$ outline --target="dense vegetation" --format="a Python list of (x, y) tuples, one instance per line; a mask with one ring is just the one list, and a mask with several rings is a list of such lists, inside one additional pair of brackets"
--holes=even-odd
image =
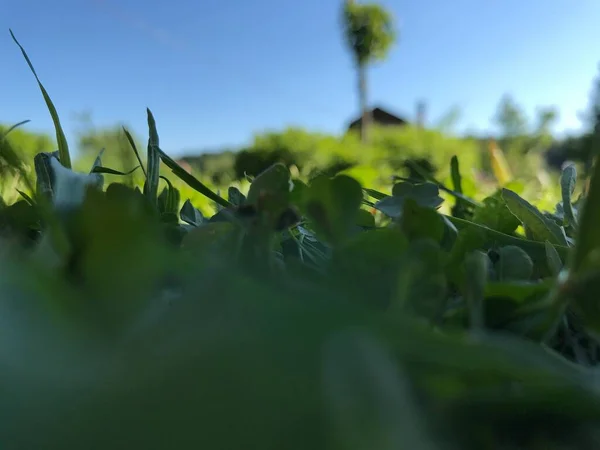
[[(436, 171), (405, 161), (414, 139), (392, 153), (389, 144), (418, 131), (408, 129), (386, 141), (386, 130), (370, 136), (368, 156), (354, 136), (335, 139), (298, 133), (290, 139), (305, 146), (329, 145), (334, 157), (315, 167), (295, 160), (295, 171), (277, 161), (221, 195), (162, 152), (155, 118), (148, 109), (148, 138), (144, 151), (135, 137), (123, 132), (134, 167), (111, 167), (101, 153), (85, 171), (75, 167), (54, 106), (39, 83), (56, 127), (56, 153), (45, 140), (31, 146), (30, 158), (16, 147), (19, 127), (3, 130), (0, 151), (4, 198), (0, 210), (3, 270), (0, 276), (0, 349), (2, 400), (0, 433), (6, 448), (177, 448), (520, 449), (590, 449), (599, 445), (600, 398), (596, 380), (600, 316), (595, 289), (600, 281), (600, 165), (590, 165), (590, 179), (578, 181), (576, 165), (566, 165), (556, 181), (557, 203), (546, 213), (518, 194), (533, 191), (517, 181), (476, 194), (468, 166), (476, 165), (477, 149), (433, 131), (425, 133), (432, 149)], [(328, 172), (338, 151), (356, 158), (356, 166)], [(388, 177), (406, 169), (407, 173), (387, 187)], [(366, 165), (384, 174), (369, 179)]]

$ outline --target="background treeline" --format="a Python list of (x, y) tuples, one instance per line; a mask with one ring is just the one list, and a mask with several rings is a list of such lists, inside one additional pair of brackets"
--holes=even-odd
[[(494, 135), (459, 135), (453, 131), (452, 121), (458, 117), (455, 112), (435, 125), (422, 127), (410, 124), (402, 127), (382, 127), (372, 124), (368, 142), (363, 141), (359, 132), (350, 131), (340, 135), (330, 135), (293, 127), (277, 131), (267, 131), (255, 134), (248, 146), (204, 153), (200, 150), (189, 152), (180, 159), (192, 173), (215, 189), (226, 189), (230, 184), (245, 186), (248, 177), (253, 177), (274, 163), (281, 162), (289, 166), (295, 176), (307, 180), (321, 173), (334, 174), (342, 172), (350, 174), (365, 185), (384, 190), (390, 187), (392, 176), (420, 178), (424, 172), (449, 185), (449, 160), (454, 154), (459, 157), (464, 173), (463, 183), (468, 194), (481, 199), (507, 180), (498, 180), (490, 143), (496, 143), (508, 165), (510, 181), (515, 178), (512, 187), (540, 203), (552, 207), (558, 193), (556, 179), (563, 161), (570, 160), (579, 164), (583, 176), (591, 160), (592, 139), (598, 133), (596, 92), (587, 110), (586, 127), (580, 134), (557, 139), (552, 132), (552, 126), (558, 117), (558, 111), (549, 107), (539, 108), (535, 118), (529, 118), (515, 100), (508, 96), (501, 98), (494, 119), (498, 132)], [(76, 150), (75, 169), (86, 171), (103, 148), (103, 161), (106, 166), (122, 171), (128, 171), (138, 164), (121, 124), (98, 129), (88, 118), (79, 130), (75, 144)], [(27, 161), (36, 153), (55, 149), (54, 136), (28, 131), (27, 125), (13, 130), (8, 137), (13, 145)], [(145, 149), (145, 136), (134, 136), (138, 149)], [(197, 200), (201, 208), (211, 208), (207, 200), (199, 196)], [(130, 179), (143, 175), (134, 172)], [(176, 149), (166, 149), (172, 153), (177, 153)]]

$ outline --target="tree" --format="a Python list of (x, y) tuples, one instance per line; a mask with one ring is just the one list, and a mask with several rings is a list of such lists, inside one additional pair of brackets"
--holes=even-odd
[(494, 119), (497, 125), (500, 127), (502, 139), (510, 140), (527, 134), (527, 119), (525, 114), (519, 106), (510, 95), (506, 94), (500, 99)]
[(437, 123), (436, 128), (443, 132), (448, 133), (452, 132), (455, 128), (460, 120), (461, 119), (462, 111), (460, 107), (454, 104), (444, 115), (438, 119)]
[(375, 3), (359, 4), (353, 0), (344, 0), (343, 13), (343, 26), (346, 43), (352, 54), (357, 69), (359, 100), (362, 117), (361, 124), (361, 140), (366, 143), (368, 139), (368, 128), (370, 121), (370, 114), (368, 110), (367, 93), (367, 68), (371, 63), (385, 59), (390, 48), (396, 36), (392, 17), (384, 8)]
[[(107, 167), (121, 171), (126, 172), (139, 165), (135, 154), (123, 129), (123, 125), (117, 124), (112, 126), (97, 128), (93, 123), (90, 114), (81, 114), (78, 118), (80, 125), (77, 131), (76, 136), (77, 147), (79, 154), (75, 164), (78, 170), (88, 170), (100, 152), (104, 149), (102, 156), (102, 164)], [(142, 160), (145, 160), (146, 146), (129, 130)], [(127, 182), (132, 182), (133, 178), (135, 174), (126, 178)]]

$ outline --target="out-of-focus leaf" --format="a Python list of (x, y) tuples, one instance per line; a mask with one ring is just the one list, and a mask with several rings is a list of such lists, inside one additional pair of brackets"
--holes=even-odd
[(488, 263), (489, 259), (484, 252), (476, 251), (469, 254), (465, 259), (465, 267), (466, 271), (469, 275), (466, 279), (465, 297), (469, 313), (471, 330), (478, 331), (483, 330), (484, 322), (484, 296), (488, 273)]
[(548, 267), (553, 275), (556, 276), (560, 273), (563, 267), (563, 263), (561, 258), (553, 245), (549, 241), (545, 241), (545, 245)]
[(328, 410), (335, 428), (336, 440), (346, 449), (361, 449), (388, 450), (404, 448), (431, 450), (438, 448), (431, 440), (427, 431), (408, 384), (402, 375), (393, 359), (381, 345), (368, 335), (346, 332), (332, 337), (326, 344), (324, 350), (323, 378)]
[(447, 290), (447, 281), (445, 271), (446, 259), (438, 244), (428, 239), (412, 241), (406, 253), (397, 283), (397, 293), (392, 305), (392, 311), (397, 312), (405, 310), (426, 318), (433, 321), (441, 317), (445, 305)]
[(335, 280), (339, 282), (339, 288), (347, 291), (352, 295), (357, 295), (370, 301), (374, 306), (387, 307), (396, 287), (395, 283), (401, 266), (403, 262), (403, 255), (408, 245), (406, 238), (398, 228), (379, 228), (374, 230), (359, 233), (353, 236), (333, 251), (330, 273)]
[(266, 193), (272, 194), (275, 193), (285, 193), (286, 196), (289, 196), (290, 188), (290, 173), (286, 166), (280, 163), (278, 163), (273, 165), (257, 176), (253, 181), (248, 192), (247, 202), (250, 204), (255, 204), (259, 201), (260, 197)]
[(363, 197), (361, 186), (356, 180), (344, 175), (338, 175), (332, 179), (322, 176), (314, 178), (304, 196), (303, 202), (306, 213), (318, 234), (330, 243), (335, 245), (344, 241), (356, 226), (355, 222)]
[[(534, 263), (537, 275), (544, 276), (549, 274), (546, 258), (546, 251), (544, 243), (520, 238), (500, 233), (489, 228), (464, 220), (455, 217), (447, 216), (450, 221), (456, 226), (459, 231), (466, 229), (469, 230), (475, 229), (479, 230), (478, 234), (484, 238), (484, 242), (481, 248), (488, 249), (494, 247), (506, 245), (515, 245), (525, 250)], [(569, 250), (566, 246), (552, 244), (563, 259), (567, 256)]]
[(574, 192), (576, 183), (577, 175), (575, 164), (569, 164), (564, 167), (561, 173), (560, 183), (561, 187), (562, 203), (564, 214), (565, 225), (573, 224), (577, 227), (577, 217), (576, 217), (572, 206), (572, 202), (571, 198)]
[(600, 191), (600, 163), (597, 158), (594, 164), (591, 178), (589, 182), (589, 187), (581, 213), (579, 220), (579, 226), (576, 239), (576, 245), (569, 265), (571, 270), (576, 273), (581, 273), (590, 268), (596, 268), (600, 266), (600, 230), (599, 226), (600, 222)]
[(204, 264), (221, 264), (225, 263), (232, 264), (239, 251), (241, 243), (242, 233), (240, 228), (234, 224), (229, 222), (215, 222), (205, 224), (193, 230), (186, 234), (183, 240), (182, 245), (183, 250), (192, 256), (196, 261), (200, 261)]
[(361, 227), (369, 229), (370, 228), (374, 228), (375, 226), (375, 219), (373, 215), (364, 209), (359, 209), (357, 213), (357, 215), (356, 224)]
[(405, 182), (395, 184), (391, 196), (386, 197), (374, 204), (376, 208), (388, 216), (394, 218), (401, 217), (406, 199), (410, 199), (417, 203), (419, 206), (433, 208), (437, 208), (443, 203), (443, 199), (439, 195), (439, 189), (434, 183), (424, 183), (415, 185)]
[(429, 207), (420, 206), (413, 198), (407, 198), (404, 203), (403, 212), (400, 218), (400, 226), (406, 235), (410, 240), (414, 240), (424, 238), (429, 238), (436, 242), (440, 242), (444, 234), (445, 226), (442, 216)]
[(499, 280), (503, 281), (510, 280), (527, 280), (531, 278), (533, 271), (533, 263), (530, 257), (522, 248), (512, 245), (504, 246), (497, 250), (497, 261), (494, 262), (494, 267)]

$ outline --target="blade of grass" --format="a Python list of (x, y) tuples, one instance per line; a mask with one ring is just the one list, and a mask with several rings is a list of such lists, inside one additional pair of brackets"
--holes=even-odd
[(132, 148), (142, 170), (144, 174), (144, 177), (147, 178), (147, 173), (137, 148), (135, 144), (135, 142), (132, 136), (128, 130), (124, 127), (123, 126), (123, 130)]
[(25, 124), (30, 122), (30, 120), (25, 120), (13, 125), (10, 127), (3, 133), (2, 138), (3, 139), (11, 132), (15, 129)]
[(152, 113), (148, 107), (147, 109), (147, 117), (149, 132), (147, 151), (147, 180), (146, 180), (144, 192), (152, 204), (156, 204), (158, 195), (159, 174), (160, 168), (159, 141), (155, 120)]
[(460, 194), (463, 194), (462, 187), (462, 178), (460, 172), (458, 159), (455, 154), (451, 159), (451, 176), (453, 184), (454, 191)]
[(71, 162), (68, 145), (65, 135), (61, 126), (57, 111), (46, 90), (40, 81), (38, 76), (26, 52), (16, 38), (11, 30), (9, 30), (12, 37), (15, 42), (19, 47), (21, 51), (37, 81), (53, 121), (56, 133), (57, 143), (58, 145), (59, 159), (63, 166), (70, 169), (72, 167)]
[(95, 166), (90, 173), (95, 173), (110, 174), (114, 175), (125, 176), (129, 175), (137, 170), (141, 166), (136, 166), (136, 167), (126, 172), (124, 172), (113, 169), (107, 167), (99, 166)]
[(185, 170), (180, 165), (161, 150), (159, 149), (159, 154), (161, 159), (166, 166), (170, 168), (173, 173), (190, 187), (212, 200), (221, 206), (226, 207), (232, 206), (231, 203), (218, 195), (211, 190), (196, 178)]

